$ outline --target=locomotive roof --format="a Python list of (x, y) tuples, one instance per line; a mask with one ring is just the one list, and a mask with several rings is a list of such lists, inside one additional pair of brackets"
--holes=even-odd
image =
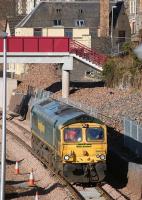
[(32, 109), (32, 112), (36, 113), (38, 115), (46, 120), (54, 126), (54, 127), (59, 128), (64, 127), (62, 126), (68, 125), (72, 123), (83, 122), (81, 123), (92, 122), (102, 124), (104, 123), (100, 121), (101, 120), (95, 118), (88, 115), (84, 112), (79, 109), (64, 103), (56, 100), (50, 99), (47, 100), (38, 104), (35, 104)]

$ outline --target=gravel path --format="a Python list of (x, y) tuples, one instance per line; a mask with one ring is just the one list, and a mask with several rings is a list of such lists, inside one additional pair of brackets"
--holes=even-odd
[[(61, 186), (59, 182), (53, 177), (48, 170), (44, 168), (42, 164), (27, 151), (21, 144), (17, 143), (15, 139), (7, 133), (7, 158), (6, 177), (7, 185), (6, 187), (7, 195), (6, 199), (14, 199), (21, 200), (25, 199), (29, 200), (33, 200), (37, 190), (39, 194), (40, 199), (45, 200), (65, 200), (63, 199), (69, 200), (68, 193), (67, 195), (67, 190)], [(29, 188), (27, 182), (29, 178), (29, 174), (31, 171), (32, 168), (34, 173), (37, 188)], [(21, 160), (20, 165), (20, 175), (15, 175), (15, 168), (14, 170), (16, 160)], [(18, 196), (17, 198), (17, 194), (21, 194)]]

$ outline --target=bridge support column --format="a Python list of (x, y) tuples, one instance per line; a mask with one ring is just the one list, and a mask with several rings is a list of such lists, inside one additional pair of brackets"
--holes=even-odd
[(62, 73), (62, 98), (68, 98), (69, 94), (69, 85), (70, 79), (69, 81), (70, 71), (68, 70), (64, 70), (63, 68)]

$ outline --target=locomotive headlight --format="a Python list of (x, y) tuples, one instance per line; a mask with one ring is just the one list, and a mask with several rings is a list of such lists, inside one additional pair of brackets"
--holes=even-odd
[(101, 160), (105, 160), (106, 158), (104, 154), (101, 154), (100, 157)]
[(69, 160), (69, 156), (67, 155), (65, 155), (64, 158), (64, 160)]
[(100, 158), (100, 155), (98, 154), (95, 156), (98, 158)]

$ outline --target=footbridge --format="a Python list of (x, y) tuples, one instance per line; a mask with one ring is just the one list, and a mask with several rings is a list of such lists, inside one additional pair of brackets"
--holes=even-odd
[[(65, 37), (11, 37), (7, 37), (7, 63), (61, 63), (62, 65), (62, 96), (63, 98), (67, 98), (69, 94), (69, 73), (73, 68), (73, 59), (75, 58), (86, 64), (99, 71), (102, 71), (102, 65), (106, 60), (106, 56), (99, 54), (87, 47), (77, 42)], [(3, 63), (3, 40), (1, 37), (0, 42), (0, 63)]]

